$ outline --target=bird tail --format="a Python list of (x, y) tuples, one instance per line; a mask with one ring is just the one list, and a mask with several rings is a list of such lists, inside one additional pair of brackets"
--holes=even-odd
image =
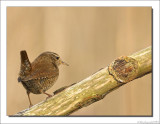
[(24, 50), (20, 52), (21, 60), (21, 66), (19, 76), (19, 81), (18, 79), (19, 83), (21, 80), (20, 79), (24, 78), (26, 76), (30, 73), (31, 69), (31, 64), (28, 58), (27, 52)]

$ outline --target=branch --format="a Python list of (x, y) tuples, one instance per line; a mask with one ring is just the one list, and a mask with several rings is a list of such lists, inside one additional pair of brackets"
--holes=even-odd
[(124, 56), (120, 57), (113, 62), (107, 67), (98, 71), (98, 72), (79, 82), (62, 88), (54, 92), (56, 95), (40, 103), (33, 106), (32, 107), (22, 111), (12, 116), (62, 116), (69, 115), (75, 111), (91, 104), (104, 98), (107, 94), (125, 84), (135, 79), (145, 75), (149, 73), (151, 73), (152, 70), (151, 47), (149, 47), (145, 49), (133, 54), (130, 56)]

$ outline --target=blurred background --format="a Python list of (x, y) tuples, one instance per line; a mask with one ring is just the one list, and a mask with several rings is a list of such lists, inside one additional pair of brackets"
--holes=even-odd
[[(45, 51), (50, 51), (58, 53), (64, 61), (68, 63), (71, 66), (60, 66), (60, 74), (58, 79), (54, 86), (47, 92), (51, 94), (57, 89), (70, 84), (81, 81), (100, 69), (105, 67), (118, 57), (124, 55), (129, 55), (151, 45), (152, 37), (152, 7), (7, 7), (7, 115), (12, 115), (29, 107), (29, 103), (26, 91), (20, 82), (19, 84), (17, 80), (20, 67), (20, 50), (26, 50), (31, 62), (40, 54)], [(108, 94), (104, 99), (73, 113), (72, 115), (114, 115), (112, 116), (121, 115), (152, 115), (152, 101), (151, 88), (152, 84), (151, 73), (141, 78), (135, 80)], [(47, 98), (44, 94), (40, 95), (30, 94), (33, 105)]]

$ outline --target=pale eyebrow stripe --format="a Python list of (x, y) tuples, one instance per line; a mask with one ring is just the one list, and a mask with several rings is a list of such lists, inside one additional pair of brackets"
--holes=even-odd
[(54, 55), (59, 57), (60, 56), (56, 53), (53, 53)]

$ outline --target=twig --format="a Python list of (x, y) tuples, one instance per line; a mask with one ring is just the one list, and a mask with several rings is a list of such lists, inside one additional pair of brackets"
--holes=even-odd
[(64, 116), (69, 115), (75, 111), (82, 108), (87, 106), (99, 100), (103, 99), (106, 95), (107, 94), (125, 84), (135, 79), (145, 75), (151, 72), (152, 70), (151, 47), (149, 47), (145, 49), (133, 54), (130, 56), (124, 56), (120, 57), (113, 62), (107, 67), (99, 71), (85, 79), (73, 85), (64, 87), (63, 87), (53, 93), (57, 94), (47, 100), (35, 105), (32, 107), (20, 112), (13, 116)]

